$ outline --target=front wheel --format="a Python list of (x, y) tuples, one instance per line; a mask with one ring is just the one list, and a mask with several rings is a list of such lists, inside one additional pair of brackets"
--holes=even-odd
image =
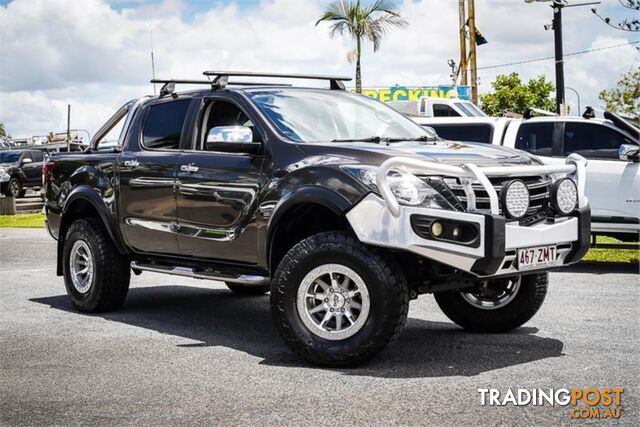
[(407, 318), (408, 308), (408, 290), (404, 277), (386, 257), (347, 234), (335, 232), (329, 232), (312, 236), (295, 245), (282, 260), (273, 278), (271, 290), (271, 308), (276, 327), (290, 349), (307, 361), (316, 364), (335, 367), (351, 366), (365, 362), (381, 350), (398, 335)]
[(505, 332), (519, 327), (531, 319), (539, 309), (545, 298), (548, 285), (548, 273), (542, 273), (508, 278), (487, 280), (480, 283), (477, 287), (458, 291), (439, 292), (434, 294), (437, 303), (446, 316), (461, 327), (476, 332)]
[(20, 181), (17, 177), (13, 177), (7, 182), (4, 193), (6, 197), (10, 197), (19, 198), (22, 191), (22, 185)]

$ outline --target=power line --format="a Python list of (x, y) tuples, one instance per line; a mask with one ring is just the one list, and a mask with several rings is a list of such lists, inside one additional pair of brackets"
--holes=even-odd
[[(548, 56), (539, 58), (514, 62), (502, 64), (481, 67), (477, 67), (477, 70), (483, 70), (511, 66), (524, 64), (543, 61), (555, 59), (555, 56)], [(640, 41), (633, 41), (633, 42), (597, 48), (573, 52), (565, 54), (564, 57), (579, 55), (589, 53), (611, 49), (616, 48), (638, 44), (640, 44)]]

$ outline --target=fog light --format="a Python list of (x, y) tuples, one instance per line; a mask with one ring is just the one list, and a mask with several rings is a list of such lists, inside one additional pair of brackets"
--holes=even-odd
[(462, 231), (460, 227), (459, 226), (455, 226), (453, 229), (452, 233), (454, 238), (459, 238), (462, 233)]
[(513, 180), (506, 183), (502, 188), (500, 192), (500, 196), (503, 208), (508, 217), (514, 219), (519, 219), (524, 217), (529, 207), (530, 200), (529, 191), (525, 183), (520, 180)]
[(568, 215), (578, 206), (578, 200), (577, 187), (574, 181), (569, 178), (564, 178), (554, 183), (551, 189), (551, 198), (552, 204), (556, 212), (566, 215)]
[(432, 223), (431, 228), (431, 232), (434, 237), (440, 237), (443, 233), (444, 229), (442, 223), (436, 221)]

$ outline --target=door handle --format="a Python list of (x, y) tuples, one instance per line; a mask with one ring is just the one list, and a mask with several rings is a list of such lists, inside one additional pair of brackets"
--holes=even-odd
[(199, 167), (192, 165), (194, 164), (189, 164), (187, 165), (181, 165), (180, 169), (181, 169), (182, 172), (193, 173), (197, 172), (199, 169)]
[(135, 160), (127, 160), (124, 162), (124, 166), (127, 167), (131, 168), (135, 168), (140, 165), (138, 161), (134, 159)]

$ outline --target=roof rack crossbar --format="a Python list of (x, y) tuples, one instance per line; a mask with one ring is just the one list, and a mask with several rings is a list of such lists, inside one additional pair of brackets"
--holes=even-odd
[(256, 77), (279, 78), (305, 79), (316, 80), (328, 80), (330, 83), (330, 88), (334, 90), (347, 90), (343, 82), (352, 80), (352, 78), (343, 76), (316, 75), (283, 73), (265, 73), (241, 71), (206, 71), (202, 74), (206, 76), (215, 76), (213, 81), (221, 87), (224, 87), (228, 82), (228, 77)]
[[(208, 85), (214, 87), (222, 87), (219, 82), (219, 81), (214, 80), (174, 79), (151, 79), (151, 83), (163, 84), (159, 94), (162, 96), (172, 93), (175, 89), (175, 84)], [(252, 82), (238, 81), (228, 82), (227, 80), (226, 85), (249, 86), (269, 86), (274, 85), (273, 83), (263, 82)], [(278, 84), (278, 86), (291, 86), (291, 84)]]

